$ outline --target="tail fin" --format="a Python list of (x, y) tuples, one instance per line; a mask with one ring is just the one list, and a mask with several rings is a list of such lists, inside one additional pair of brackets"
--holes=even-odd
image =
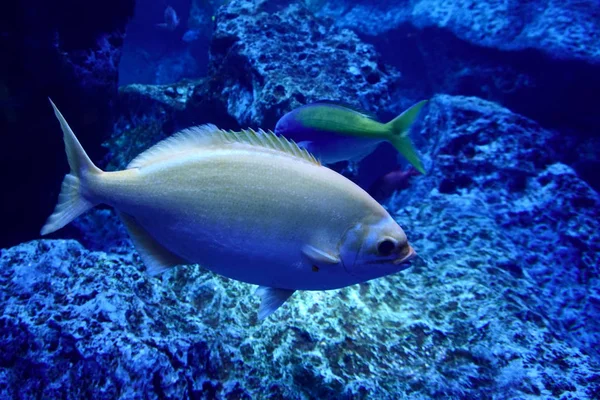
[(86, 211), (94, 207), (96, 204), (85, 198), (82, 194), (82, 177), (86, 174), (100, 174), (102, 171), (94, 165), (85, 152), (75, 135), (62, 115), (53, 102), (49, 99), (55, 114), (60, 123), (63, 133), (63, 138), (70, 168), (70, 173), (64, 178), (57, 204), (53, 213), (48, 219), (41, 230), (41, 235), (45, 235), (53, 232), (61, 228)]
[(414, 166), (421, 174), (425, 174), (425, 170), (409, 137), (409, 131), (411, 126), (415, 120), (423, 106), (427, 103), (427, 100), (423, 100), (409, 108), (400, 115), (385, 125), (389, 127), (391, 135), (388, 139), (401, 154), (408, 160), (410, 164)]

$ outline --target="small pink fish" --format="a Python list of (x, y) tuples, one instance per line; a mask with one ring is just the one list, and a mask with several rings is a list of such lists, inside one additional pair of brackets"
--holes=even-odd
[(164, 23), (157, 24), (158, 27), (164, 29), (171, 31), (175, 30), (179, 24), (180, 20), (175, 10), (169, 5), (164, 12)]
[(400, 169), (389, 172), (377, 179), (368, 189), (368, 193), (378, 201), (381, 201), (391, 196), (396, 191), (400, 191), (406, 189), (410, 186), (411, 177), (421, 175), (415, 168), (410, 168), (406, 170), (400, 170)]

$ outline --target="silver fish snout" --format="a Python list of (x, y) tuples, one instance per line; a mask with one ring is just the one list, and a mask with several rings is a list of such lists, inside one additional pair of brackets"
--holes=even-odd
[(404, 254), (399, 258), (393, 261), (393, 264), (397, 265), (400, 264), (409, 263), (417, 254), (412, 246), (411, 246), (407, 244), (407, 250), (403, 251)]

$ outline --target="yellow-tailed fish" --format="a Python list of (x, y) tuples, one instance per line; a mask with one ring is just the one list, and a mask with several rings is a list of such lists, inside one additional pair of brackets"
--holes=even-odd
[(326, 164), (342, 161), (358, 161), (374, 151), (381, 142), (388, 141), (397, 149), (416, 170), (422, 174), (426, 172), (409, 136), (409, 130), (424, 105), (428, 102), (424, 100), (416, 104), (388, 123), (382, 123), (377, 121), (371, 116), (357, 110), (331, 102), (319, 102), (299, 107), (285, 114), (276, 124), (275, 133), (293, 140), (313, 154)]
[(383, 207), (359, 187), (341, 175), (323, 166), (309, 153), (292, 142), (270, 132), (246, 130), (239, 132), (226, 132), (210, 124), (187, 129), (163, 141), (136, 157), (124, 171), (104, 172), (92, 163), (58, 109), (52, 104), (63, 131), (70, 172), (64, 179), (56, 208), (40, 232), (44, 235), (60, 229), (82, 213), (101, 203), (115, 207), (125, 224), (136, 248), (151, 274), (157, 274), (177, 265), (197, 263), (218, 274), (240, 281), (258, 285), (261, 298), (259, 318), (264, 318), (281, 306), (296, 290), (323, 290), (340, 288), (404, 270), (415, 253), (402, 229)]

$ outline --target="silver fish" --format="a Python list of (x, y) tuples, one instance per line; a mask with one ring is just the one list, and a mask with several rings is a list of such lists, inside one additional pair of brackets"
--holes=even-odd
[(64, 118), (52, 102), (56, 117), (60, 122), (71, 171), (64, 179), (56, 208), (41, 231), (42, 235), (56, 231), (84, 212), (101, 203), (114, 207), (127, 227), (136, 248), (151, 274), (156, 274), (180, 264), (198, 264), (220, 275), (260, 286), (257, 292), (262, 298), (259, 313), (260, 320), (275, 311), (297, 290), (324, 290), (340, 288), (401, 271), (415, 255), (403, 230), (387, 211), (361, 188), (343, 176), (323, 166), (309, 153), (292, 142), (270, 132), (247, 130), (239, 132), (223, 131), (211, 124), (184, 130), (163, 141), (136, 157), (124, 171), (104, 172), (91, 162)]

